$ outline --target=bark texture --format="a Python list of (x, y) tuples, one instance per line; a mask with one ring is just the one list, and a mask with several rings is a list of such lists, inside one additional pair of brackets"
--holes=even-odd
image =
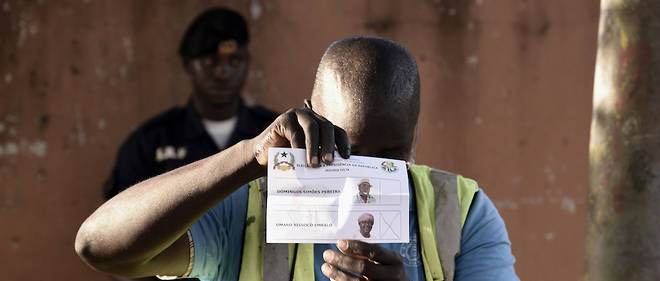
[(660, 280), (660, 139), (660, 65), (659, 61), (660, 47), (660, 1), (648, 0), (602, 0), (596, 65), (590, 147), (590, 178), (585, 253), (585, 280)]

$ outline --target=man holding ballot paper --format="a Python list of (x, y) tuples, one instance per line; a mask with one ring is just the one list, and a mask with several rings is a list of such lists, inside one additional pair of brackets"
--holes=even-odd
[[(103, 204), (80, 226), (74, 247), (82, 259), (96, 269), (121, 276), (136, 277), (157, 275), (162, 278), (195, 277), (204, 280), (378, 280), (518, 280), (513, 267), (515, 261), (503, 221), (492, 203), (475, 182), (461, 176), (423, 166), (410, 164), (419, 109), (419, 77), (415, 61), (406, 49), (393, 41), (374, 37), (350, 37), (335, 42), (327, 49), (320, 62), (311, 98), (302, 109), (292, 109), (281, 115), (257, 137), (242, 141), (217, 154), (134, 185)], [(367, 203), (355, 203), (356, 189), (364, 178), (368, 180)]]

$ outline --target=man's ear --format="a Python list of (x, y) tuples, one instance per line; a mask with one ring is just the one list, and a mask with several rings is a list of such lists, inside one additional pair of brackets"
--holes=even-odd
[(418, 137), (418, 123), (416, 123), (414, 129), (413, 139), (412, 142), (411, 149), (408, 161), (410, 164), (414, 164), (416, 149), (416, 145)]
[(184, 59), (186, 58), (182, 59), (183, 66), (186, 73), (191, 74), (192, 72), (192, 63), (190, 59)]

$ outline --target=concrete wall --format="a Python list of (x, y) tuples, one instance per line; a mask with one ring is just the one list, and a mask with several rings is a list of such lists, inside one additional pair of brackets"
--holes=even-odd
[(108, 175), (120, 142), (142, 121), (172, 105), (184, 103), (191, 90), (176, 53), (177, 44), (188, 22), (207, 6), (226, 5), (244, 12), (251, 22), (253, 59), (245, 96), (278, 111), (302, 104), (302, 99), (309, 95), (318, 59), (331, 41), (354, 34), (380, 35), (400, 42), (416, 56), (422, 77), (422, 108), (416, 161), (459, 173), (478, 180), (505, 217), (517, 260), (516, 268), (522, 280), (581, 280), (588, 163), (587, 155), (599, 1), (535, 0), (285, 1), (238, 0), (230, 1), (44, 1), (0, 0), (0, 262), (3, 280), (108, 280), (87, 267), (74, 255), (73, 242), (78, 225), (101, 203), (101, 185)]

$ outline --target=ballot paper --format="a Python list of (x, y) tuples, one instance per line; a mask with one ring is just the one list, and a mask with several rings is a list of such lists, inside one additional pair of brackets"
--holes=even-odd
[(355, 156), (343, 160), (337, 153), (332, 164), (322, 164), (318, 169), (308, 166), (305, 149), (270, 148), (269, 153), (266, 228), (266, 243), (335, 243), (340, 239), (354, 239), (372, 243), (409, 243), (409, 186), (405, 161), (382, 158)]

